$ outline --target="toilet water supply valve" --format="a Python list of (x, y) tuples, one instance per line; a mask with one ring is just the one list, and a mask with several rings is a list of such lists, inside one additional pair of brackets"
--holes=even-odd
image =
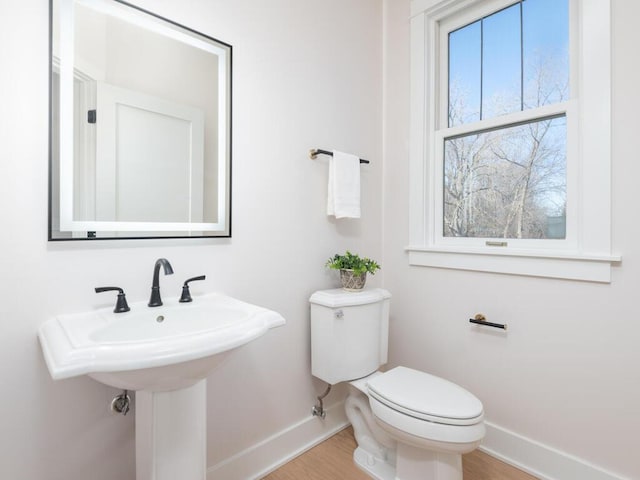
[(312, 416), (318, 416), (323, 419), (326, 417), (326, 412), (323, 407), (323, 400), (329, 393), (333, 385), (329, 384), (323, 394), (317, 397), (318, 402), (312, 409)]
[[(323, 394), (317, 397), (318, 402), (312, 408), (312, 416), (317, 416), (323, 419), (326, 417), (326, 411), (323, 405), (323, 399), (330, 393), (332, 386), (331, 384), (328, 384), (326, 389)], [(334, 319), (341, 319), (344, 317), (344, 313), (342, 309), (339, 309), (334, 312)]]
[(131, 400), (127, 390), (125, 390), (121, 393), (112, 399), (110, 409), (115, 413), (119, 413), (125, 416), (129, 412), (130, 408), (130, 402)]

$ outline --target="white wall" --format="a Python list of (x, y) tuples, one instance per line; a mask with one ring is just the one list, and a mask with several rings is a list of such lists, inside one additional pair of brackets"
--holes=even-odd
[[(640, 4), (623, 0), (613, 0), (613, 250), (623, 256), (622, 265), (613, 268), (611, 285), (468, 272), (409, 266), (403, 247), (408, 244), (408, 90), (409, 0), (384, 1), (385, 16), (384, 246), (385, 285), (393, 294), (390, 349), (391, 363), (420, 368), (464, 385), (483, 401), (489, 422), (625, 478), (640, 478), (640, 464), (637, 453), (637, 433), (640, 429), (640, 357), (637, 303), (640, 273), (640, 220), (637, 207), (637, 179), (640, 174), (637, 149), (637, 115), (640, 110), (640, 73), (636, 60), (640, 33), (635, 24), (640, 15)], [(467, 319), (482, 311), (489, 320), (510, 325), (507, 335), (470, 326)]]
[[(47, 243), (48, 4), (45, 0), (0, 1), (0, 179), (0, 323), (0, 394), (4, 404), (0, 410), (0, 478), (19, 480), (105, 480), (134, 478), (134, 416), (113, 416), (107, 406), (117, 391), (85, 378), (52, 382), (46, 369), (36, 337), (37, 327), (52, 315), (110, 305), (115, 298), (93, 293), (94, 286), (116, 284), (124, 287), (131, 302), (148, 298), (154, 259), (168, 257), (177, 273), (160, 279), (164, 295), (178, 294), (183, 279), (205, 272), (208, 280), (193, 285), (195, 293), (219, 290), (281, 312), (288, 324), (238, 351), (209, 380), (209, 467), (310, 415), (310, 409), (324, 386), (310, 377), (307, 299), (312, 290), (334, 286), (334, 277), (322, 267), (329, 256), (348, 247), (378, 259), (381, 255), (382, 163), (381, 2), (368, 0), (298, 0), (138, 1), (138, 5), (234, 45), (233, 166), (233, 238), (229, 240), (175, 240), (62, 243)], [(363, 169), (363, 220), (334, 222), (325, 217), (327, 159), (309, 160), (306, 153), (313, 147), (351, 151), (373, 161)], [(380, 275), (372, 283), (380, 285)]]

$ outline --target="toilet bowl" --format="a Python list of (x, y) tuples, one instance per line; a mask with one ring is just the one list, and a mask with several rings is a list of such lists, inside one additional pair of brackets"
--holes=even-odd
[(397, 367), (385, 373), (378, 372), (350, 383), (349, 395), (345, 404), (347, 416), (353, 426), (358, 447), (353, 456), (357, 466), (377, 480), (462, 480), (461, 455), (476, 449), (485, 433), (482, 404), (476, 397), (457, 385), (435, 376), (405, 367)]
[(483, 404), (472, 394), (456, 384), (424, 372), (400, 366), (385, 372), (378, 371), (379, 367), (387, 362), (388, 319), (390, 294), (386, 290), (372, 289), (357, 293), (346, 293), (340, 290), (317, 291), (311, 297), (312, 374), (332, 384), (349, 381), (349, 394), (345, 402), (346, 415), (352, 425), (358, 446), (354, 453), (354, 463), (375, 480), (462, 480), (462, 454), (476, 449), (485, 434)]

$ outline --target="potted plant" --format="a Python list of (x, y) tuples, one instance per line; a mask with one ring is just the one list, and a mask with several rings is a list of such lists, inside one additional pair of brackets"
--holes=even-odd
[(343, 289), (349, 291), (357, 291), (362, 289), (365, 285), (367, 272), (373, 274), (381, 267), (378, 263), (368, 258), (362, 258), (357, 254), (353, 254), (347, 250), (344, 255), (336, 254), (326, 262), (326, 267), (332, 269), (340, 270), (340, 276)]

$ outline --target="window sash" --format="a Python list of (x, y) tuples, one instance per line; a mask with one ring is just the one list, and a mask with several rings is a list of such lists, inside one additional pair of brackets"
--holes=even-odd
[[(431, 243), (438, 246), (464, 246), (496, 249), (493, 247), (486, 242), (507, 242), (507, 245), (499, 245), (504, 248), (534, 249), (562, 251), (575, 250), (578, 245), (577, 229), (578, 209), (577, 195), (579, 191), (576, 179), (579, 171), (575, 148), (577, 132), (576, 109), (577, 111), (577, 101), (567, 101), (557, 104), (553, 104), (466, 124), (441, 129), (434, 132), (432, 160), (433, 170), (431, 176), (432, 180), (431, 212), (427, 212), (427, 222), (432, 225)], [(542, 120), (562, 114), (566, 117), (567, 140), (566, 145), (566, 199), (566, 235), (564, 239), (528, 239), (473, 237), (444, 237), (443, 227), (444, 223), (444, 141), (449, 138), (475, 134)]]

